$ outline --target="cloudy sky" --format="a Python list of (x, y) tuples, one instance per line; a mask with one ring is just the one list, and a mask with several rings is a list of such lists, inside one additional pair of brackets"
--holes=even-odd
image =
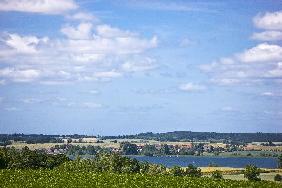
[(180, 130), (228, 132), (282, 132), (282, 2), (273, 0), (265, 1), (260, 0), (240, 1), (209, 1), (121, 0), (110, 1), (104, 0), (0, 0), (0, 133), (88, 134), (101, 135), (133, 134), (146, 131), (161, 132)]

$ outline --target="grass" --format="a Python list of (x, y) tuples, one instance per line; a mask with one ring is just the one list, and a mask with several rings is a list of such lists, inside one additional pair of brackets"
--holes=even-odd
[(243, 187), (253, 188), (277, 188), (282, 187), (282, 183), (268, 182), (264, 181), (258, 182), (245, 181), (227, 180), (226, 179), (218, 180), (206, 177), (198, 178), (182, 177), (178, 177), (166, 175), (156, 175), (134, 174), (97, 173), (90, 172), (81, 170), (77, 172), (70, 171), (48, 170), (0, 170), (0, 176), (1, 182), (0, 187), (6, 187), (10, 188), (15, 187), (19, 188), (40, 187), (48, 188), (49, 187), (68, 187), (72, 188), (77, 187), (94, 187), (121, 188), (125, 187), (132, 188), (170, 188), (189, 188), (222, 188), (226, 187), (231, 188)]
[[(212, 172), (216, 170), (221, 171), (224, 179), (239, 180), (247, 180), (244, 178), (243, 171), (245, 169), (241, 168), (222, 167), (201, 167), (203, 174), (209, 177)], [(267, 181), (274, 181), (274, 177), (277, 173), (278, 174), (282, 175), (282, 169), (268, 169), (262, 168), (261, 171), (262, 169), (264, 173), (261, 173), (260, 176), (261, 179)]]

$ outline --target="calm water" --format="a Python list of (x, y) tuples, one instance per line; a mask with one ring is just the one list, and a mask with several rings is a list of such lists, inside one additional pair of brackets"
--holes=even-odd
[(160, 164), (162, 164), (168, 167), (175, 166), (173, 165), (184, 166), (188, 166), (188, 164), (192, 164), (199, 167), (205, 167), (212, 163), (222, 167), (233, 167), (242, 168), (249, 164), (256, 165), (257, 167), (264, 168), (277, 168), (277, 159), (275, 158), (267, 158), (245, 157), (217, 157), (211, 156), (213, 157), (207, 156), (159, 156), (155, 157), (141, 156), (132, 156), (130, 157), (135, 158), (140, 161), (147, 161), (151, 163)]

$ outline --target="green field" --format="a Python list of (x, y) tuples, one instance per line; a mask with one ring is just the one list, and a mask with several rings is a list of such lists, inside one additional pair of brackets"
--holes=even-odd
[(161, 188), (182, 188), (186, 187), (197, 188), (211, 188), (228, 187), (232, 188), (245, 187), (252, 188), (250, 187), (260, 188), (277, 188), (282, 187), (282, 183), (268, 182), (264, 181), (258, 182), (245, 181), (227, 180), (226, 179), (218, 180), (206, 177), (199, 178), (183, 177), (178, 177), (166, 175), (156, 175), (134, 174), (103, 173), (99, 173), (84, 171), (83, 170), (74, 172), (70, 171), (52, 170), (0, 170), (0, 176), (1, 182), (0, 187), (17, 187), (21, 188), (36, 187), (100, 187), (119, 188), (123, 187), (136, 188), (148, 187)]

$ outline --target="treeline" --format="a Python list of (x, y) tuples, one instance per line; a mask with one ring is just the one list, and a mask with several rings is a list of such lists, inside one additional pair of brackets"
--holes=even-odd
[(202, 132), (180, 131), (173, 131), (175, 132), (159, 133), (154, 133), (150, 132), (133, 135), (106, 136), (102, 137), (104, 139), (143, 139), (147, 140), (168, 141), (221, 141), (228, 143), (239, 143), (262, 142), (282, 142), (282, 133), (260, 133), (262, 132), (254, 133), (226, 133), (206, 132)]
[(22, 148), (24, 149), (19, 150), (12, 148), (0, 148), (0, 169), (53, 169), (55, 168), (62, 171), (81, 172), (79, 171), (88, 172), (100, 172), (123, 173), (132, 173), (159, 174), (169, 174), (177, 176), (183, 176), (200, 177), (202, 174), (200, 169), (190, 164), (185, 171), (179, 167), (175, 167), (168, 170), (164, 165), (151, 164), (147, 162), (141, 162), (135, 159), (124, 157), (118, 154), (114, 153), (106, 153), (104, 152), (96, 153), (94, 158), (90, 159), (81, 159), (78, 157), (74, 160), (70, 160), (66, 155), (62, 154), (56, 155), (52, 155), (44, 153), (43, 151), (37, 150), (32, 151), (27, 147)]
[(12, 148), (0, 148), (0, 169), (37, 169), (41, 168), (52, 169), (60, 165), (65, 162), (70, 161), (70, 160), (67, 156), (62, 154), (54, 155), (47, 154), (43, 151), (35, 150), (36, 151), (29, 150), (28, 146), (23, 148), (23, 149), (19, 150)]
[(90, 137), (96, 137), (94, 136), (80, 135), (76, 134), (70, 135), (53, 135), (35, 134), (0, 134), (0, 146), (4, 146), (9, 145), (13, 142), (12, 141), (20, 142), (24, 142), (28, 144), (45, 143), (63, 143), (63, 139), (78, 139)]

